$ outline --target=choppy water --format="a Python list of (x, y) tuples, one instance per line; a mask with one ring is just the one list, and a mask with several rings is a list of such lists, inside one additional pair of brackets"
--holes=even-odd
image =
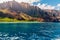
[(44, 22), (46, 23), (0, 23), (0, 40), (55, 40), (60, 39), (60, 23), (48, 23)]

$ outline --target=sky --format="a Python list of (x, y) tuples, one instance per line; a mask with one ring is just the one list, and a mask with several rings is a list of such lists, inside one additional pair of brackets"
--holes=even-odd
[[(29, 3), (33, 5), (37, 6), (42, 9), (51, 9), (60, 10), (60, 0), (16, 0), (14, 1), (20, 2), (24, 2)], [(0, 0), (0, 4), (1, 3), (9, 1), (13, 1), (11, 0)]]

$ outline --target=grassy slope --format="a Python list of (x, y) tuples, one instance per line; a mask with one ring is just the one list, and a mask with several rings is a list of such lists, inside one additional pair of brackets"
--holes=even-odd
[[(0, 22), (31, 22), (33, 21), (21, 20), (14, 19), (8, 18), (1, 18), (0, 16)], [(36, 22), (38, 21), (34, 21), (32, 22)]]
[(18, 22), (20, 21), (16, 19), (6, 18), (0, 18), (0, 22)]

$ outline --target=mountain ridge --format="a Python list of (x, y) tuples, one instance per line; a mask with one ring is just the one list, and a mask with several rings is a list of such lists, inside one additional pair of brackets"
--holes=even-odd
[[(36, 20), (40, 21), (41, 17), (45, 22), (58, 22), (59, 21), (57, 17), (58, 14), (60, 17), (59, 13), (60, 15), (60, 12), (55, 10), (43, 10), (36, 6), (33, 6), (27, 3), (21, 2), (23, 3), (19, 3), (15, 1), (8, 1), (10, 2), (2, 3), (0, 5), (0, 10), (9, 9), (6, 11), (10, 11), (10, 15), (12, 15), (13, 17), (14, 13), (16, 15), (20, 15), (20, 13), (28, 14), (26, 16), (28, 15), (32, 17), (31, 21), (33, 18), (33, 20), (37, 19)], [(9, 13), (8, 12), (8, 14), (9, 14)], [(14, 16), (14, 17), (15, 17), (16, 16)], [(18, 17), (18, 19), (19, 19), (19, 18)]]

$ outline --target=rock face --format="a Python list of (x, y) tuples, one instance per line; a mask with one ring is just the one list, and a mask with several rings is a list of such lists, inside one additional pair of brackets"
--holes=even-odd
[[(24, 20), (35, 21), (39, 21), (44, 22), (42, 21), (47, 22), (59, 22), (60, 20), (60, 12), (56, 10), (43, 10), (36, 6), (31, 6), (30, 4), (22, 2), (23, 3), (19, 3), (15, 1), (8, 1), (10, 2), (0, 3), (0, 13), (3, 17), (4, 14), (4, 17), (17, 18), (15, 19)], [(3, 13), (2, 14), (2, 12), (3, 12)]]

